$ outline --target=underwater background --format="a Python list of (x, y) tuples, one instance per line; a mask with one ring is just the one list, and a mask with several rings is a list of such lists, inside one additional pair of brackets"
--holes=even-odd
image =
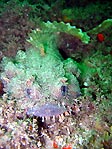
[(82, 149), (112, 149), (112, 2), (105, 0), (68, 0), (1, 0), (0, 3), (0, 149)]

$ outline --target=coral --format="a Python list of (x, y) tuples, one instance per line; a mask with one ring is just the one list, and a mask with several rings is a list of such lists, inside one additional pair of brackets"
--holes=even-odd
[(103, 42), (104, 40), (104, 35), (102, 33), (98, 33), (100, 34), (97, 34), (97, 39), (99, 42)]
[(58, 143), (55, 141), (53, 141), (53, 146), (54, 148), (58, 148)]
[(110, 27), (112, 26), (112, 19), (108, 19), (106, 20), (105, 20), (100, 24), (94, 28), (88, 31), (88, 33), (94, 34), (92, 33), (96, 34), (100, 32), (104, 31)]
[[(94, 45), (93, 48), (94, 54), (95, 52), (96, 51), (102, 51), (102, 54), (106, 56), (107, 55), (111, 55), (112, 51), (111, 47), (112, 39), (112, 19), (108, 19), (106, 20), (105, 20), (100, 24), (94, 28), (88, 31), (87, 33), (90, 35), (91, 39), (91, 44)], [(103, 40), (103, 42), (99, 42), (98, 38), (98, 34), (99, 35), (103, 36), (102, 35), (104, 36), (100, 38), (103, 38), (100, 40)]]
[[(80, 1), (73, 2), (75, 3), (74, 7), (67, 7), (62, 10), (62, 19), (64, 22), (64, 17), (68, 18), (68, 20), (72, 20), (71, 24), (76, 26), (84, 30), (85, 31), (91, 30), (93, 28), (99, 24), (103, 21), (109, 18), (111, 19), (112, 8), (111, 10), (111, 8), (112, 2), (108, 3), (110, 2), (106, 3), (107, 2), (102, 3), (98, 1), (90, 3), (92, 2), (85, 0), (84, 4), (82, 1), (78, 2)], [(77, 8), (78, 3), (79, 5)], [(88, 3), (87, 5), (85, 4)]]
[(72, 149), (72, 146), (71, 145), (67, 145), (67, 146), (62, 147), (62, 149)]
[[(112, 56), (110, 55), (104, 56), (101, 51), (99, 51), (95, 54), (94, 54), (92, 58), (90, 58), (91, 60), (94, 59), (94, 61), (93, 65), (96, 66), (96, 71), (98, 79), (97, 82), (100, 87), (100, 88), (105, 95), (107, 96), (108, 93), (108, 95), (111, 94), (112, 90), (111, 91), (112, 85), (110, 82), (111, 82), (111, 78), (112, 66), (111, 68), (112, 64), (111, 65)], [(97, 54), (99, 58), (98, 60), (97, 58)], [(110, 99), (110, 96), (107, 97)], [(100, 58), (100, 62), (99, 60)], [(108, 62), (108, 66), (107, 64)]]
[[(82, 30), (76, 28), (70, 24), (51, 22), (37, 24), (36, 23), (37, 29), (34, 30), (34, 25), (30, 22), (29, 24), (29, 16), (31, 15), (37, 18), (31, 18), (38, 22), (38, 15), (41, 19), (54, 20), (63, 20), (57, 12), (60, 8), (56, 9), (58, 0), (54, 3), (48, 0), (48, 4), (44, 0), (34, 6), (32, 13), (29, 7), (26, 7), (26, 1), (19, 0), (23, 2), (22, 8), (18, 7), (18, 4), (13, 1), (12, 5), (9, 0), (7, 4), (8, 8), (4, 7), (5, 12), (2, 11), (2, 3), (0, 3), (1, 21), (0, 19), (1, 37), (1, 49), (0, 56), (3, 60), (0, 66), (1, 69), (0, 88), (1, 95), (0, 100), (0, 148), (12, 149), (13, 148), (25, 148), (29, 149), (33, 148), (37, 149), (70, 148), (75, 148), (79, 149), (84, 148), (112, 148), (112, 115), (112, 99), (111, 101), (112, 93), (111, 85), (112, 59), (112, 50), (111, 46), (112, 40), (112, 27), (110, 19), (101, 25), (92, 30), (88, 31), (87, 34), (81, 31), (98, 25), (105, 17), (109, 18), (107, 14), (112, 11), (111, 7), (105, 3), (105, 8), (99, 10), (99, 5), (94, 4), (95, 7), (87, 7), (79, 0), (79, 7), (74, 11), (75, 18), (70, 18), (70, 16), (65, 16), (72, 25), (75, 24), (78, 28), (82, 28)], [(33, 27), (33, 30), (28, 40), (32, 46), (25, 52), (26, 43), (25, 39), (31, 30)], [(98, 42), (97, 37), (99, 29), (106, 39), (102, 42)], [(68, 56), (64, 59), (58, 50), (59, 46), (66, 51)], [(72, 57), (76, 60), (79, 56), (81, 60), (77, 62), (67, 57)], [(6, 55), (12, 56), (16, 55), (16, 58), (7, 58), (3, 56)], [(91, 55), (87, 56), (90, 51), (95, 51)], [(103, 12), (104, 16), (100, 16), (98, 15)], [(31, 4), (36, 2), (29, 0)], [(85, 6), (81, 10), (80, 6)], [(11, 39), (15, 39), (14, 41), (10, 42)], [(71, 55), (73, 51), (75, 56)], [(21, 52), (17, 50), (22, 49)], [(90, 42), (93, 46), (89, 45)], [(71, 53), (68, 52), (72, 49)], [(17, 13), (13, 13), (17, 10)], [(9, 27), (7, 21), (8, 19)], [(86, 0), (82, 1), (87, 2)]]
[(1, 58), (4, 56), (14, 57), (16, 55), (17, 51), (21, 49), (22, 50), (26, 50), (26, 47), (29, 47), (29, 45), (26, 41), (26, 38), (28, 34), (31, 30), (31, 29), (35, 27), (34, 21), (33, 23), (29, 18), (29, 14), (31, 11), (31, 6), (27, 5), (23, 5), (19, 2), (17, 1), (13, 1), (13, 0), (7, 3), (7, 4), (2, 11), (0, 15), (0, 35), (1, 33), (0, 40), (0, 48), (2, 53), (2, 57)]

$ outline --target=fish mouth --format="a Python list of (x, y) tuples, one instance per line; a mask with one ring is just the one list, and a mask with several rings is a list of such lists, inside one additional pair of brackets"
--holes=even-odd
[(56, 104), (50, 103), (46, 103), (48, 104), (41, 105), (40, 107), (35, 105), (34, 107), (28, 109), (26, 114), (29, 116), (32, 115), (32, 116), (41, 117), (48, 117), (57, 116), (64, 113), (64, 112), (68, 110), (63, 106), (60, 106)]
[[(68, 107), (72, 107), (72, 106), (74, 102), (73, 97), (71, 99), (66, 96), (61, 97), (63, 98), (57, 100), (57, 101), (52, 102), (48, 102), (48, 100), (46, 103), (42, 104), (41, 105), (37, 104), (30, 108), (28, 108), (26, 114), (29, 116), (43, 117), (47, 117), (58, 116), (65, 113), (67, 111), (68, 111), (67, 107), (70, 106)], [(78, 92), (77, 97), (81, 96), (80, 92), (79, 94)], [(74, 100), (76, 97), (75, 95)]]

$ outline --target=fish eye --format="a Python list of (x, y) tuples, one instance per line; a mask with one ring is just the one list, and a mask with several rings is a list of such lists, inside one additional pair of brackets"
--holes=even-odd
[(61, 88), (61, 93), (64, 97), (65, 96), (68, 94), (68, 86), (64, 85), (62, 85)]

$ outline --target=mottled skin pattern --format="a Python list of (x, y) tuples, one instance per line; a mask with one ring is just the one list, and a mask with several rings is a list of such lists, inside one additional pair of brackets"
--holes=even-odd
[[(80, 73), (79, 68), (78, 70), (77, 66), (72, 59), (62, 60), (61, 56), (59, 56), (56, 52), (52, 53), (52, 51), (47, 53), (43, 57), (39, 52), (41, 51), (35, 51), (37, 50), (30, 49), (30, 50), (25, 53), (26, 52), (20, 51), (19, 51), (14, 61), (5, 58), (3, 62), (3, 67), (4, 71), (1, 75), (1, 79), (3, 80), (4, 84), (4, 91), (6, 92), (7, 98), (17, 100), (19, 104), (21, 101), (22, 103), (21, 108), (23, 109), (27, 109), (27, 113), (33, 115), (36, 110), (36, 106), (38, 111), (35, 115), (39, 116), (39, 112), (40, 112), (40, 116), (47, 111), (49, 111), (48, 116), (55, 115), (65, 112), (64, 106), (71, 106), (73, 103), (75, 98), (80, 95), (80, 91), (79, 86), (77, 79), (78, 76), (79, 78)], [(44, 110), (43, 105), (46, 109), (44, 113), (43, 109)]]

